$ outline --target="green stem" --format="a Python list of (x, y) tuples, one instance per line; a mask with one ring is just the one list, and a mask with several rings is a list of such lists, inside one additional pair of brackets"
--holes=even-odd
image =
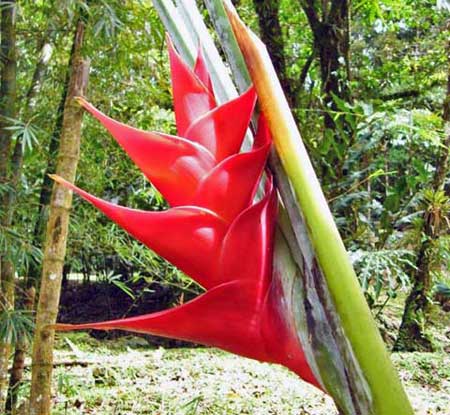
[(246, 90), (252, 82), (246, 64), (228, 20), (227, 15), (221, 0), (203, 0), (208, 11), (215, 29), (221, 40), (221, 45), (229, 63), (240, 93)]

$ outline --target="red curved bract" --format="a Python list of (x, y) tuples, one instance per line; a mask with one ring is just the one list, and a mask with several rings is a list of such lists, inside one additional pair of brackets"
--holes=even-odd
[(170, 337), (222, 348), (234, 353), (262, 361), (283, 364), (311, 383), (319, 387), (307, 362), (292, 323), (293, 319), (283, 315), (282, 294), (273, 283), (272, 266), (275, 220), (277, 212), (277, 197), (270, 173), (266, 174), (265, 192), (261, 200), (255, 202), (255, 195), (271, 145), (270, 133), (264, 120), (261, 116), (252, 151), (239, 153), (254, 108), (256, 97), (253, 87), (239, 97), (220, 106), (216, 104), (210, 77), (200, 52), (193, 71), (184, 63), (169, 42), (169, 52), (178, 136), (142, 131), (113, 120), (82, 99), (80, 103), (104, 125), (151, 182), (156, 186), (172, 207), (165, 212), (147, 212), (118, 206), (93, 196), (61, 178), (54, 176), (55, 180), (75, 191), (141, 242), (171, 262), (208, 290), (190, 302), (165, 311), (126, 319), (76, 325), (59, 324), (55, 327), (60, 330), (89, 329), (121, 329)]

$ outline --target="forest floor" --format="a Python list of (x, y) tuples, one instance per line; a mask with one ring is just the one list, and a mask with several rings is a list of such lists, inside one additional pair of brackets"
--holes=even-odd
[[(229, 354), (215, 349), (184, 347), (187, 343), (160, 339), (150, 336), (131, 336), (118, 331), (106, 332), (93, 331), (95, 338), (84, 332), (57, 333), (54, 378), (53, 415), (71, 415), (88, 414), (111, 415), (337, 415), (332, 399), (301, 380), (295, 375), (282, 367), (261, 363)], [(450, 415), (450, 313), (436, 306), (427, 329), (435, 341), (437, 351), (433, 353), (396, 353), (392, 356), (417, 415)], [(105, 284), (71, 285), (63, 296), (59, 319), (68, 322), (86, 321), (86, 316), (94, 316), (98, 320), (119, 318), (125, 315), (146, 313), (170, 306), (174, 298), (163, 290), (152, 290), (153, 294), (136, 303), (120, 290)], [(389, 348), (395, 338), (401, 318), (404, 299), (404, 293), (383, 310), (380, 328)], [(28, 395), (30, 372), (26, 370), (27, 381), (21, 390), (22, 402)]]
[[(242, 358), (214, 349), (197, 348), (151, 349), (143, 338), (130, 336), (112, 340), (98, 341), (85, 333), (58, 334), (54, 380), (53, 415), (97, 414), (102, 415), (213, 415), (335, 415), (336, 410), (331, 399), (283, 368)], [(434, 353), (415, 353), (393, 354), (393, 360), (400, 373), (417, 415), (450, 415), (450, 355), (443, 351)], [(22, 390), (24, 397), (28, 391)]]

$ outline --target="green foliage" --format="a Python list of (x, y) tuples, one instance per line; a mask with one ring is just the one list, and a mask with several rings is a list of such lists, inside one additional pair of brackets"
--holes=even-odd
[(435, 293), (445, 298), (450, 300), (450, 286), (442, 282), (440, 282), (436, 284), (434, 288)]
[(19, 341), (24, 341), (22, 340), (31, 341), (33, 330), (34, 325), (31, 312), (25, 310), (15, 309), (7, 309), (3, 308), (0, 312), (0, 341), (3, 342), (14, 345)]
[(409, 285), (409, 276), (408, 272), (416, 268), (414, 262), (415, 256), (413, 252), (403, 249), (387, 249), (389, 250), (371, 251), (366, 251), (358, 250), (351, 253), (351, 257), (361, 283), (363, 289), (370, 300), (371, 305), (375, 303), (383, 292), (390, 298), (395, 298), (399, 289), (405, 290)]
[(429, 228), (430, 228), (433, 235), (438, 236), (442, 230), (450, 229), (450, 221), (449, 217), (450, 213), (450, 198), (441, 190), (425, 189), (421, 202), (422, 205), (425, 212), (424, 220)]
[(4, 258), (10, 260), (15, 264), (15, 268), (19, 275), (24, 275), (30, 267), (32, 263), (37, 264), (42, 260), (42, 251), (38, 248), (30, 243), (26, 236), (9, 227), (0, 226), (0, 250), (2, 253)]
[(435, 275), (434, 280), (438, 282), (442, 282), (445, 284), (450, 285), (450, 235), (447, 234), (439, 238), (436, 245), (436, 260), (437, 264), (434, 268)]
[(38, 135), (40, 131), (39, 127), (33, 124), (32, 123), (32, 119), (26, 122), (16, 119), (6, 118), (10, 125), (4, 129), (8, 130), (13, 131), (13, 139), (19, 140), (22, 144), (23, 151), (27, 150), (32, 150), (34, 146), (38, 144)]
[(436, 359), (431, 353), (406, 353), (396, 357), (399, 366), (407, 371), (406, 380), (428, 385), (437, 390), (442, 384), (450, 379), (450, 367), (447, 361), (441, 359), (444, 355)]
[[(347, 247), (352, 253), (364, 289), (375, 304), (383, 298), (392, 298), (398, 288), (405, 287), (414, 269), (415, 254), (422, 238), (423, 212), (430, 210), (429, 218), (440, 218), (441, 236), (447, 228), (448, 213), (446, 200), (428, 193), (444, 138), (441, 115), (447, 72), (445, 45), (448, 37), (445, 10), (436, 10), (435, 1), (359, 0), (352, 3), (350, 74), (348, 85), (353, 99), (348, 102), (337, 96), (333, 97), (336, 109), (331, 115), (340, 129), (344, 122), (354, 128), (354, 136), (338, 143), (323, 128), (322, 118), (324, 112), (319, 63), (308, 21), (299, 3), (282, 0), (279, 15), (283, 34), (287, 72), (296, 93), (297, 107), (293, 108), (309, 151), (316, 166)], [(33, 111), (24, 119), (11, 120), (11, 128), (26, 150), (24, 174), (21, 179), (13, 229), (0, 230), (0, 250), (16, 264), (20, 276), (24, 275), (31, 262), (39, 262), (41, 253), (33, 244), (35, 223), (46, 219), (38, 217), (39, 192), (49, 156), (48, 148), (64, 83), (75, 22), (82, 13), (88, 20), (83, 54), (92, 59), (88, 99), (110, 116), (140, 128), (176, 133), (173, 114), (169, 71), (164, 42), (164, 29), (151, 3), (142, 1), (70, 0), (33, 1), (25, 0), (19, 4), (17, 38), (19, 51), (18, 78), (19, 114), (23, 114), (26, 95), (38, 57), (36, 52), (43, 40), (49, 38), (55, 48), (48, 73)], [(71, 219), (67, 261), (73, 273), (98, 274), (98, 279), (118, 285), (126, 291), (142, 279), (148, 283), (165, 281), (192, 294), (200, 292), (200, 288), (166, 262), (119, 230), (89, 205), (75, 198)], [(77, 184), (100, 197), (124, 205), (145, 210), (161, 210), (167, 207), (160, 194), (151, 186), (99, 123), (85, 115)], [(442, 235), (437, 241), (433, 272), (439, 281), (449, 281), (450, 238)], [(134, 272), (127, 281), (115, 271), (104, 267), (105, 259), (112, 256), (130, 264)], [(240, 14), (255, 31), (259, 30), (252, 0), (237, 1)], [(302, 84), (298, 82), (311, 55), (313, 59)], [(9, 191), (8, 184), (0, 184), (0, 196)], [(334, 164), (337, 157), (343, 167), (341, 175)]]

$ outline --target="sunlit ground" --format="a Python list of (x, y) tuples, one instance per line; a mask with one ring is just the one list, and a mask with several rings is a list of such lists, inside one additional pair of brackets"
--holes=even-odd
[[(100, 343), (83, 333), (59, 335), (56, 357), (54, 415), (96, 414), (113, 415), (153, 414), (158, 415), (191, 415), (195, 414), (234, 415), (246, 414), (257, 415), (332, 415), (336, 413), (332, 400), (319, 391), (298, 379), (295, 375), (280, 367), (256, 362), (213, 349), (150, 349), (142, 338), (130, 337)], [(434, 414), (450, 415), (450, 356), (444, 352), (428, 354), (417, 353), (394, 355), (393, 359), (400, 372), (417, 415)]]

